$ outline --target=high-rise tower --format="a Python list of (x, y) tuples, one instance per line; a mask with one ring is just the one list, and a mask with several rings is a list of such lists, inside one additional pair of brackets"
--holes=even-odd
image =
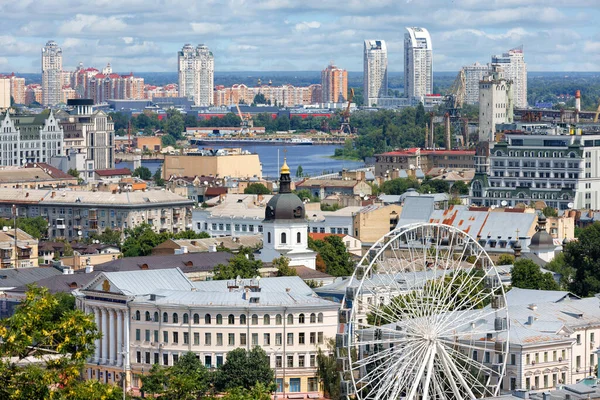
[(62, 98), (62, 51), (55, 41), (48, 41), (42, 49), (42, 102), (44, 106), (52, 106), (61, 102)]
[(505, 78), (512, 81), (514, 101), (515, 106), (521, 108), (527, 107), (527, 66), (524, 60), (523, 46), (509, 50), (509, 51), (499, 56), (492, 56), (492, 63), (501, 67)]
[(406, 97), (422, 97), (433, 92), (433, 82), (432, 67), (433, 63), (431, 38), (427, 29), (418, 27), (407, 27), (406, 30), (404, 44), (404, 92)]
[(193, 100), (195, 105), (204, 106), (209, 106), (213, 104), (214, 74), (214, 58), (212, 53), (207, 46), (201, 44), (194, 48), (191, 44), (186, 44), (178, 54), (179, 92), (180, 96)]
[(385, 41), (381, 40), (365, 40), (364, 45), (364, 64), (363, 87), (363, 95), (365, 100), (365, 104), (369, 106), (377, 102), (378, 98), (387, 97), (388, 85), (388, 74), (387, 49)]
[(337, 103), (346, 101), (348, 96), (348, 78), (347, 71), (334, 65), (331, 63), (327, 68), (322, 71), (321, 76), (322, 100), (324, 103), (329, 102)]

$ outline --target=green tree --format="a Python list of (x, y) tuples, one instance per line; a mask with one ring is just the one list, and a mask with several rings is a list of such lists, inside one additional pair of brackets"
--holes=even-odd
[(297, 272), (294, 268), (289, 266), (290, 259), (286, 257), (282, 256), (274, 259), (272, 263), (274, 268), (277, 268), (277, 276), (281, 277), (282, 276), (297, 276)]
[(600, 292), (600, 223), (596, 222), (581, 230), (577, 241), (570, 242), (565, 247), (563, 251), (565, 264), (571, 267), (576, 271), (570, 286), (570, 290), (579, 296), (588, 297)]
[(352, 259), (352, 255), (347, 250), (340, 236), (330, 235), (323, 240), (314, 240), (309, 237), (309, 248), (318, 253), (318, 258), (320, 258), (325, 267), (324, 273), (334, 276), (348, 276), (353, 274), (355, 264)]
[(301, 189), (296, 192), (296, 194), (299, 198), (303, 200), (308, 199), (310, 203), (311, 202), (320, 202), (320, 199), (317, 197), (312, 195), (309, 189)]
[(150, 255), (153, 248), (164, 241), (158, 234), (153, 231), (152, 227), (148, 224), (142, 224), (132, 228), (128, 228), (124, 230), (125, 238), (122, 247), (122, 252), (125, 257), (130, 257)]
[(326, 398), (335, 399), (341, 399), (340, 388), (340, 375), (337, 370), (336, 358), (335, 357), (332, 350), (334, 348), (335, 344), (330, 341), (328, 344), (329, 352), (324, 352), (319, 346), (317, 354), (317, 375), (322, 385), (324, 394)]
[(165, 182), (165, 181), (162, 177), (162, 168), (158, 168), (154, 174), (153, 177), (154, 183), (158, 186), (164, 186)]
[(181, 140), (183, 137), (183, 133), (185, 126), (184, 120), (181, 115), (177, 112), (168, 117), (166, 128), (166, 132), (170, 135), (177, 140)]
[(176, 139), (172, 135), (168, 134), (161, 136), (161, 142), (163, 146), (175, 146), (176, 144)]
[(455, 195), (468, 195), (469, 193), (469, 186), (463, 181), (457, 181), (455, 182), (454, 182), (450, 190), (451, 193)]
[(267, 103), (265, 97), (263, 93), (260, 93), (256, 94), (253, 100), (253, 104), (257, 105), (260, 104), (265, 104)]
[(271, 192), (266, 186), (260, 183), (253, 183), (247, 186), (244, 190), (244, 194), (270, 194)]
[(511, 273), (512, 286), (525, 289), (550, 290), (559, 290), (560, 288), (558, 284), (554, 279), (552, 273), (544, 273), (541, 271), (539, 266), (532, 261), (527, 259), (520, 259), (515, 261)]
[(257, 346), (248, 351), (244, 348), (238, 348), (228, 352), (226, 361), (218, 371), (215, 381), (216, 390), (223, 391), (234, 388), (250, 388), (260, 383), (271, 392), (275, 389), (274, 378), (274, 373), (270, 366), (269, 358), (264, 350)]
[[(41, 216), (39, 217), (27, 217), (17, 218), (16, 225), (17, 228), (22, 230), (37, 239), (41, 239), (47, 236), (48, 224), (47, 220)], [(0, 228), (7, 227), (14, 228), (14, 219), (0, 219)]]
[(144, 394), (159, 395), (164, 393), (168, 384), (168, 375), (167, 373), (168, 367), (164, 367), (159, 364), (153, 364), (148, 374), (149, 375), (143, 375), (141, 379), (142, 381), (142, 390)]
[(408, 189), (413, 188), (418, 189), (420, 186), (419, 182), (414, 178), (399, 178), (386, 181), (381, 185), (381, 192), (382, 192), (388, 195), (400, 195), (406, 192)]
[(542, 213), (547, 217), (558, 217), (558, 214), (556, 209), (548, 206), (543, 208)]
[(194, 400), (203, 398), (209, 390), (210, 376), (207, 369), (193, 352), (187, 352), (171, 367), (162, 367), (155, 363), (148, 374), (142, 377), (142, 389), (144, 393), (150, 394), (168, 400)]
[(299, 166), (297, 167), (295, 176), (298, 177), (302, 177), (304, 176), (303, 169), (301, 165), (297, 165)]
[(576, 272), (575, 268), (567, 264), (565, 258), (565, 253), (561, 252), (554, 257), (554, 259), (545, 265), (545, 269), (552, 271), (561, 275), (559, 282), (561, 289), (566, 290), (570, 290), (570, 285), (574, 280)]
[(217, 265), (214, 269), (214, 280), (218, 280), (235, 279), (238, 275), (242, 278), (254, 278), (259, 275), (259, 270), (262, 266), (262, 262), (255, 259), (254, 255), (244, 251), (241, 251), (232, 257), (227, 265), (221, 264)]
[(152, 177), (152, 173), (147, 167), (141, 166), (137, 168), (133, 172), (132, 176), (134, 177), (138, 177), (143, 180), (150, 180)]
[(121, 242), (121, 233), (116, 230), (112, 230), (111, 228), (107, 228), (100, 234), (90, 234), (89, 239), (90, 243), (95, 240), (97, 240), (103, 244), (116, 246), (120, 246)]
[(115, 130), (123, 129), (127, 129), (130, 121), (129, 117), (127, 114), (119, 112), (111, 112), (109, 113), (108, 114), (109, 118), (113, 121)]
[(259, 382), (250, 389), (243, 388), (239, 387), (233, 388), (227, 391), (221, 399), (226, 400), (271, 400), (271, 391), (265, 385)]
[(76, 178), (79, 178), (79, 171), (75, 168), (70, 168), (67, 173), (72, 176)]
[(66, 242), (64, 245), (63, 254), (64, 257), (70, 257), (74, 255), (74, 251), (73, 248), (70, 243)]
[(502, 254), (498, 259), (498, 260), (496, 263), (496, 265), (512, 265), (514, 262), (514, 257), (508, 254)]

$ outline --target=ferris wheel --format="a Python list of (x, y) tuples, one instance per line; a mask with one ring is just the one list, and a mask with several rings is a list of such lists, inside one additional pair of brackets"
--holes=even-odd
[(344, 331), (336, 336), (338, 370), (341, 374), (341, 391), (346, 397), (363, 400), (432, 399), (473, 399), (498, 395), (507, 362), (509, 337), (508, 317), (504, 287), (495, 266), (482, 246), (467, 233), (448, 225), (423, 223), (410, 225), (394, 230), (375, 243), (357, 266), (346, 290), (339, 318)]

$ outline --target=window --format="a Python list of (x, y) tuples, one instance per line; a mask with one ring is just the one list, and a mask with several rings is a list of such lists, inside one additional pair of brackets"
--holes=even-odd
[(212, 356), (210, 355), (205, 355), (205, 367), (207, 368), (211, 368), (212, 366)]
[(316, 323), (316, 315), (315, 313), (311, 313), (310, 316), (310, 323)]
[(510, 354), (510, 364), (512, 365), (516, 365), (516, 354)]
[(140, 312), (139, 310), (136, 310), (135, 315), (135, 320), (139, 321), (141, 319)]
[(153, 321), (156, 322), (160, 321), (159, 320), (159, 314), (160, 313), (156, 312), (155, 311)]
[(200, 334), (198, 332), (194, 332), (194, 343), (192, 344), (197, 345), (201, 344), (200, 343)]
[(268, 333), (264, 333), (264, 345), (270, 345), (270, 334)]
[(301, 233), (299, 232), (297, 232), (297, 243), (301, 243)]
[(206, 346), (210, 346), (212, 341), (211, 340), (211, 333), (205, 333), (205, 341), (204, 341)]
[(581, 343), (581, 335), (579, 334), (578, 333), (576, 337), (577, 339), (576, 344), (580, 345)]
[(173, 343), (177, 344), (178, 342), (178, 332), (173, 332)]
[(137, 363), (141, 363), (141, 353), (142, 352), (138, 351), (136, 353), (136, 359)]
[(281, 234), (281, 244), (286, 244), (286, 233), (284, 232), (282, 233)]
[(164, 353), (166, 354), (163, 354), (163, 365), (167, 366), (169, 365), (168, 358), (168, 354)]
[(141, 339), (141, 333), (140, 329), (136, 329), (135, 338), (136, 341), (140, 341)]
[(168, 343), (169, 339), (168, 341), (168, 331), (163, 331), (163, 341), (164, 343)]
[(216, 345), (218, 346), (222, 346), (223, 344), (223, 334), (221, 333), (217, 333), (216, 336)]
[(276, 317), (276, 325), (281, 325), (282, 323), (282, 316), (279, 314), (277, 314)]
[(287, 345), (293, 345), (294, 343), (294, 337), (293, 339), (294, 334), (292, 333), (288, 333), (287, 336)]
[(205, 317), (205, 324), (211, 324), (211, 316), (210, 314), (206, 314)]
[(246, 316), (247, 315), (244, 314), (240, 315), (240, 325), (246, 325)]
[(145, 341), (148, 342), (150, 341), (150, 337), (151, 335), (150, 330), (146, 329), (148, 330), (145, 330)]
[(189, 344), (189, 334), (188, 332), (184, 332), (183, 335), (183, 343), (185, 344)]
[(576, 356), (576, 368), (580, 368), (581, 366), (581, 356)]
[(305, 365), (305, 355), (299, 355), (298, 360), (298, 367), (304, 367)]
[(591, 334), (590, 332), (590, 340), (593, 344), (595, 341), (595, 335), (593, 331)]
[(282, 333), (276, 333), (275, 336), (275, 345), (279, 345), (278, 346), (282, 345)]
[(270, 315), (266, 314), (265, 316), (264, 314), (263, 321), (263, 325), (270, 325)]
[(222, 325), (223, 321), (222, 315), (221, 314), (217, 314), (216, 317), (216, 324), (218, 325)]
[(310, 332), (309, 339), (309, 343), (312, 344), (316, 344), (316, 333), (314, 332)]
[(309, 359), (310, 361), (310, 367), (315, 367), (316, 365), (316, 355), (312, 354), (311, 354)]
[(246, 333), (241, 333), (240, 336), (240, 345), (242, 346), (246, 346), (247, 344), (247, 338)]
[(305, 317), (303, 313), (300, 313), (298, 319), (298, 323), (303, 324), (305, 323)]
[(317, 320), (319, 324), (320, 323), (323, 323), (323, 313), (319, 313), (318, 316)]
[(258, 346), (258, 333), (253, 333), (252, 336), (252, 346)]
[(307, 381), (307, 388), (309, 392), (317, 392), (318, 390), (318, 381), (316, 377), (309, 377)]
[(271, 232), (268, 232), (267, 235), (267, 243), (271, 243)]
[(277, 355), (275, 359), (275, 364), (276, 368), (282, 368), (282, 357), (281, 355)]
[(251, 318), (252, 325), (258, 325), (258, 316), (257, 314), (253, 314)]
[(231, 325), (235, 324), (235, 316), (232, 314), (231, 313), (228, 317), (228, 324)]
[(235, 344), (235, 334), (233, 333), (229, 333), (228, 336), (228, 345), (230, 346), (234, 346)]
[(195, 324), (199, 324), (199, 314), (195, 313), (193, 317), (193, 323)]
[(155, 364), (159, 364), (159, 353), (154, 353), (154, 358), (153, 363)]
[(294, 362), (293, 364), (294, 359), (293, 355), (288, 355), (287, 358), (287, 367), (289, 368), (293, 368)]
[(183, 316), (183, 323), (185, 324), (189, 324), (189, 317), (187, 313), (184, 313)]
[(178, 315), (177, 313), (173, 313), (172, 320), (173, 323), (176, 324), (178, 323)]
[(324, 339), (323, 332), (318, 332), (317, 336), (318, 338), (318, 344), (322, 344), (324, 343)]
[(173, 364), (176, 364), (178, 361), (179, 355), (177, 354), (173, 354)]
[(150, 313), (151, 312), (147, 311), (145, 313), (145, 321), (151, 321)]
[(473, 360), (478, 361), (478, 351), (474, 350), (476, 351), (473, 351)]
[(301, 344), (305, 344), (305, 334), (306, 333), (302, 332), (300, 334), (299, 332), (298, 343)]
[(289, 325), (293, 325), (293, 314), (288, 314), (287, 319), (287, 324)]
[(158, 342), (159, 340), (159, 332), (158, 330), (154, 330), (153, 332), (154, 342)]

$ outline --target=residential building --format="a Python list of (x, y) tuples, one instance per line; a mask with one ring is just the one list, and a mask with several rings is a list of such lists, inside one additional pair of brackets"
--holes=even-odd
[(186, 44), (178, 54), (179, 92), (179, 96), (193, 100), (195, 105), (202, 106), (211, 106), (213, 103), (214, 73), (214, 56), (207, 46), (201, 44), (194, 48), (191, 44)]
[(254, 235), (228, 236), (219, 237), (218, 239), (213, 238), (195, 239), (169, 239), (153, 248), (152, 255), (169, 255), (176, 254), (199, 253), (216, 252), (217, 248), (226, 249), (230, 251), (235, 252), (242, 248), (255, 248), (262, 246), (263, 234), (256, 234)]
[(485, 206), (515, 206), (520, 203), (528, 204), (533, 201), (544, 201), (546, 205), (562, 210), (573, 209), (600, 209), (600, 177), (598, 160), (600, 156), (600, 134), (578, 135), (557, 135), (521, 133), (504, 133), (497, 142), (487, 147), (480, 146), (477, 151), (476, 172), (471, 188), (470, 199), (473, 204)]
[(128, 168), (117, 168), (113, 169), (107, 169), (95, 170), (93, 178), (89, 180), (92, 181), (101, 182), (105, 184), (112, 183), (118, 183), (124, 178), (131, 177), (132, 173)]
[(51, 158), (64, 155), (64, 135), (63, 130), (53, 112), (36, 114), (11, 115), (8, 111), (0, 122), (0, 162), (2, 166), (21, 166), (27, 163), (48, 163)]
[(0, 76), (0, 109), (8, 109), (11, 105), (11, 83), (9, 78)]
[(0, 168), (0, 188), (29, 188), (34, 189), (46, 187), (51, 188), (74, 186), (78, 184), (77, 178), (72, 176), (44, 163), (29, 164), (24, 167), (4, 167)]
[(143, 192), (106, 192), (28, 189), (2, 189), (0, 193), (0, 218), (12, 218), (12, 204), (18, 207), (18, 215), (24, 217), (33, 217), (42, 216), (49, 221), (48, 238), (62, 238), (70, 240), (88, 237), (91, 233), (100, 234), (107, 228), (121, 230), (134, 227), (144, 223), (150, 224), (156, 232), (177, 232), (186, 230), (191, 221), (191, 213), (194, 202), (167, 191), (156, 190)]
[(193, 176), (200, 175), (224, 177), (251, 178), (253, 177), (262, 178), (262, 168), (258, 154), (243, 154), (240, 152), (225, 152), (218, 153), (198, 152), (185, 155), (165, 155), (165, 157), (162, 169), (163, 179), (168, 179), (172, 176)]
[(364, 43), (363, 93), (365, 104), (369, 106), (377, 102), (378, 98), (388, 97), (388, 70), (387, 47), (385, 41), (381, 40), (365, 40)]
[(418, 27), (407, 27), (404, 40), (404, 96), (410, 98), (415, 97), (420, 98), (433, 93), (433, 75), (432, 71), (433, 61), (431, 37), (427, 29)]
[(387, 205), (375, 204), (363, 208), (354, 215), (353, 220), (353, 232), (352, 236), (358, 239), (362, 244), (362, 246), (370, 246), (386, 234), (397, 227), (399, 218), (402, 212), (402, 206), (395, 204)]
[(126, 385), (129, 390), (140, 389), (142, 372), (155, 364), (171, 366), (186, 352), (193, 351), (208, 368), (218, 368), (226, 362), (228, 352), (239, 347), (249, 350), (258, 345), (267, 353), (272, 368), (276, 370), (277, 395), (283, 396), (319, 396), (319, 386), (316, 374), (316, 351), (336, 334), (339, 304), (319, 298), (299, 277), (263, 278), (259, 280), (243, 280), (192, 282), (178, 269), (168, 270), (100, 273), (89, 283), (75, 292), (78, 307), (93, 315), (103, 336), (97, 340), (95, 355), (89, 360), (84, 373), (85, 377), (108, 383), (116, 383), (121, 371), (126, 370)]
[(492, 65), (497, 65), (501, 67), (507, 80), (512, 81), (513, 88), (514, 102), (515, 106), (519, 108), (526, 108), (528, 103), (527, 100), (527, 65), (524, 60), (523, 46), (509, 50), (509, 51), (499, 56), (492, 56)]
[(512, 81), (506, 79), (502, 68), (496, 65), (492, 65), (492, 72), (484, 77), (479, 84), (479, 142), (493, 142), (497, 131), (497, 124), (513, 123), (513, 86)]
[(372, 194), (372, 188), (366, 181), (350, 179), (306, 179), (296, 184), (296, 190), (309, 190), (312, 196), (324, 199), (331, 195), (337, 194), (363, 197)]
[(15, 268), (38, 267), (38, 240), (33, 237), (21, 229), (17, 229), (5, 227), (0, 232), (0, 268)]
[(35, 102), (36, 103), (41, 104), (43, 99), (43, 95), (42, 86), (38, 84), (31, 84), (27, 86), (25, 92), (25, 104), (30, 105)]
[[(10, 96), (14, 102), (14, 104), (25, 104), (25, 78), (18, 77), (13, 73), (9, 75), (0, 75), (0, 80), (6, 79), (9, 80), (10, 90)], [(5, 82), (0, 81), (0, 87), (2, 88), (0, 91), (0, 97), (5, 96), (4, 91), (4, 86)], [(4, 97), (3, 100), (6, 105), (6, 100)]]
[(42, 49), (42, 105), (47, 106), (55, 106), (61, 102), (62, 94), (62, 74), (63, 70), (62, 63), (62, 49), (53, 41), (48, 41)]
[(332, 62), (328, 67), (321, 72), (321, 79), (322, 101), (324, 103), (332, 102), (334, 103), (345, 102), (348, 97), (348, 74), (346, 70), (336, 67)]
[(416, 148), (404, 150), (397, 150), (375, 155), (375, 176), (383, 176), (391, 174), (394, 170), (417, 170), (428, 171), (434, 168), (444, 168), (448, 169), (465, 168), (474, 168), (474, 161), (475, 151), (469, 150), (423, 150)]
[(137, 136), (133, 138), (133, 146), (138, 149), (144, 152), (146, 151), (155, 152), (160, 152), (162, 148), (162, 138), (159, 136)]
[(479, 85), (481, 80), (487, 75), (491, 72), (491, 68), (490, 64), (483, 65), (477, 62), (476, 63), (466, 66), (462, 68), (464, 72), (465, 76), (465, 98), (464, 103), (473, 105), (479, 103)]

